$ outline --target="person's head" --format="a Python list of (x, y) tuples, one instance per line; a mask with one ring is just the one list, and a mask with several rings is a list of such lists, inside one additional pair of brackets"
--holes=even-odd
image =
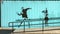
[(47, 8), (46, 9), (47, 11)]
[(46, 9), (46, 13), (48, 13), (47, 7)]
[(24, 7), (21, 7), (21, 9), (24, 9)]

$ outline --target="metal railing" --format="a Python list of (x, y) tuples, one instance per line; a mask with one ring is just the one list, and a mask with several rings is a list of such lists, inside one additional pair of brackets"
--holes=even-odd
[[(43, 23), (44, 19), (40, 18), (41, 19), (28, 19), (23, 21), (21, 18), (21, 20), (19, 19), (14, 22), (10, 22), (9, 21), (8, 26), (13, 28), (16, 27), (20, 26), (24, 26), (24, 33), (25, 31), (25, 26), (29, 26), (30, 27), (32, 25), (42, 25), (42, 30), (44, 30), (44, 24), (46, 23)], [(41, 21), (43, 22), (40, 24), (35, 24), (25, 25), (25, 21), (26, 22), (34, 22), (35, 21)], [(49, 18), (49, 20), (60, 20), (60, 17), (56, 17), (58, 18)], [(24, 24), (24, 25), (14, 25), (14, 23), (21, 23), (22, 20)], [(49, 23), (47, 24), (56, 24), (60, 23), (60, 22), (51, 22)], [(12, 23), (12, 26), (11, 26), (10, 25), (10, 23)]]

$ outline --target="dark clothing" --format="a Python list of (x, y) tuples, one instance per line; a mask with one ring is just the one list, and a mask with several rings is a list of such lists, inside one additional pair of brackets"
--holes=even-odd
[(46, 13), (48, 13), (48, 10), (46, 10)]
[(48, 14), (48, 10), (46, 8), (45, 15), (46, 13), (45, 18), (45, 24), (48, 24), (48, 19), (49, 21)]
[(24, 18), (28, 18), (27, 15), (28, 14), (22, 14), (23, 19)]
[(27, 10), (31, 8), (25, 8), (27, 9), (23, 9), (22, 12), (22, 17), (24, 18), (28, 18), (27, 15)]
[(45, 17), (44, 21), (45, 19), (45, 24), (49, 24), (48, 23), (49, 18), (48, 17)]
[(45, 15), (44, 21), (45, 19), (45, 24), (47, 27), (48, 23), (48, 19), (49, 20), (48, 16), (48, 12), (47, 7), (45, 11), (42, 11)]
[(48, 20), (48, 17), (45, 17), (45, 20)]
[(44, 21), (45, 19), (45, 26), (48, 26), (48, 22), (49, 18), (47, 17), (45, 17)]

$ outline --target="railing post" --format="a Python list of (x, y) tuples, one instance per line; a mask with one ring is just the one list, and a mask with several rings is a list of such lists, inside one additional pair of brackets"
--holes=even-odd
[(13, 21), (12, 24), (12, 29), (14, 29), (13, 25)]
[(25, 20), (24, 22), (24, 33), (25, 31)]
[(0, 28), (1, 26), (1, 0), (0, 1)]
[(42, 21), (42, 34), (44, 34), (44, 18)]
[(12, 21), (12, 30), (13, 34), (14, 34), (13, 29), (14, 29), (14, 25)]
[(30, 22), (28, 20), (28, 26), (30, 29)]

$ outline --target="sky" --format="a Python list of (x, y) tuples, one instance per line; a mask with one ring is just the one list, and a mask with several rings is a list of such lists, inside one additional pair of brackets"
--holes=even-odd
[(27, 11), (28, 17), (28, 19), (33, 19), (40, 18), (44, 18), (44, 14), (42, 12), (44, 9), (45, 11), (47, 7), (48, 12), (48, 16), (49, 18), (54, 17), (60, 17), (60, 1), (2, 1), (4, 2), (0, 5), (2, 6), (1, 9), (1, 18), (2, 26), (8, 26), (8, 23), (14, 21), (18, 19), (23, 19), (22, 16), (18, 16), (17, 13), (23, 12), (22, 11), (21, 7), (27, 8), (31, 8), (31, 9)]

